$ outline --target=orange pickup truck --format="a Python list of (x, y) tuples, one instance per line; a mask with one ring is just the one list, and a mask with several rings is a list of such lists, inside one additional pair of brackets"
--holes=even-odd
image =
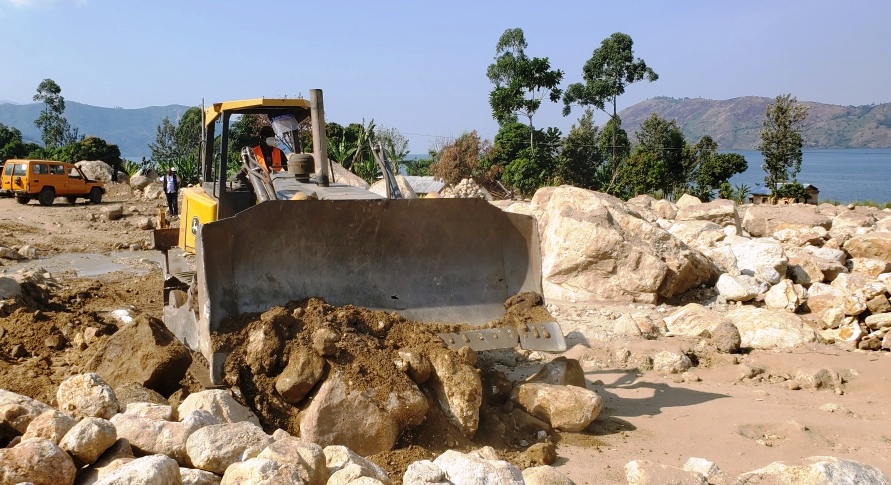
[(41, 205), (47, 206), (52, 205), (56, 197), (65, 197), (68, 202), (72, 204), (76, 202), (78, 198), (84, 198), (95, 204), (99, 204), (105, 191), (103, 182), (88, 179), (82, 171), (75, 165), (63, 162), (42, 160), (7, 160), (0, 176), (0, 192), (6, 195), (14, 196), (19, 203), (26, 204), (35, 197)]

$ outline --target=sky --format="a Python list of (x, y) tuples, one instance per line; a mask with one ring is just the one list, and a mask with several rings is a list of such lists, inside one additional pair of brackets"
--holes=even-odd
[[(396, 129), (409, 139), (411, 153), (425, 153), (432, 145), (472, 130), (491, 140), (498, 131), (487, 100), (492, 87), (485, 68), (494, 61), (496, 41), (507, 28), (521, 28), (526, 35), (528, 56), (548, 57), (553, 68), (564, 70), (563, 87), (581, 80), (581, 68), (603, 40), (615, 32), (626, 32), (634, 41), (634, 53), (659, 74), (659, 81), (632, 84), (619, 99), (619, 110), (655, 96), (725, 99), (750, 95), (773, 97), (789, 92), (800, 100), (854, 106), (891, 101), (891, 27), (891, 0), (790, 0), (486, 1), (275, 1), (253, 2), (218, 0), (0, 0), (0, 101), (29, 103), (43, 78), (56, 80), (66, 100), (97, 106), (131, 108), (174, 104), (191, 105), (257, 97), (308, 97), (309, 89), (323, 89), (327, 120), (343, 124), (373, 119), (376, 125)], [(566, 133), (583, 112), (577, 108), (563, 118), (560, 104), (546, 103), (532, 119), (536, 127), (554, 126)], [(607, 115), (597, 112), (595, 122), (604, 124)]]

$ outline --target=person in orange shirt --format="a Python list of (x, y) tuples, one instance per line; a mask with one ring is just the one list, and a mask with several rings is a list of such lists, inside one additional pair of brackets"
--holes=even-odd
[(253, 147), (252, 150), (259, 164), (269, 172), (275, 173), (283, 170), (287, 170), (287, 159), (283, 151), (276, 146), (275, 132), (271, 126), (265, 126), (260, 129), (259, 136), (260, 140), (258, 146)]

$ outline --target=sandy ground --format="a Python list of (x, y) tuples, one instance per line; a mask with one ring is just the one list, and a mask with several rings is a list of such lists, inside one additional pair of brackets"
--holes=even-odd
[[(584, 433), (558, 435), (558, 468), (578, 484), (622, 483), (625, 463), (633, 459), (645, 459), (680, 467), (690, 456), (713, 460), (731, 477), (778, 460), (793, 460), (818, 455), (845, 457), (876, 466), (891, 477), (891, 382), (891, 353), (847, 351), (831, 346), (818, 345), (777, 352), (756, 351), (736, 356), (717, 356), (691, 370), (702, 381), (686, 382), (675, 376), (626, 369), (615, 357), (620, 348), (635, 354), (662, 348), (688, 347), (696, 343), (668, 337), (657, 341), (625, 341), (612, 334), (613, 314), (639, 312), (672, 313), (674, 307), (634, 307), (607, 304), (586, 306), (549, 301), (571, 344), (590, 344), (591, 350), (570, 349), (569, 356), (581, 359), (590, 387), (605, 399), (605, 409)], [(130, 246), (146, 244), (151, 232), (133, 227), (137, 217), (155, 216), (162, 201), (133, 200), (125, 186), (111, 186), (102, 206), (64, 204), (42, 207), (33, 203), (21, 207), (12, 199), (0, 199), (0, 246), (37, 246), (42, 259), (21, 263), (0, 259), (0, 274), (24, 268), (44, 267), (63, 283), (67, 317), (77, 321), (103, 318), (115, 309), (126, 308), (160, 317), (161, 276), (157, 263), (159, 256), (151, 251), (130, 251)], [(45, 379), (50, 386), (76, 371), (76, 356), (60, 354), (36, 367), (8, 359), (0, 363), (7, 382), (21, 382), (21, 389), (27, 389), (24, 380)], [(835, 370), (846, 379), (840, 394), (831, 390), (791, 390), (783, 378), (793, 376), (801, 368), (823, 368)], [(117, 221), (93, 220), (90, 215), (113, 203), (122, 203), (126, 217)], [(534, 373), (541, 364), (534, 360), (503, 368), (515, 380)], [(740, 379), (740, 364), (764, 369), (763, 378)]]

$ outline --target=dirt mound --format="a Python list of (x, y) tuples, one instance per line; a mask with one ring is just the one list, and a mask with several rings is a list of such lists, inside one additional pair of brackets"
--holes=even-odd
[[(453, 330), (455, 326), (429, 324), (408, 320), (397, 313), (371, 310), (352, 306), (334, 307), (316, 298), (273, 308), (261, 314), (246, 314), (223, 323), (223, 329), (214, 342), (217, 351), (229, 352), (224, 371), (225, 380), (257, 414), (268, 431), (281, 428), (295, 435), (299, 435), (301, 414), (312, 402), (311, 398), (289, 405), (276, 390), (276, 379), (291, 357), (301, 352), (324, 353), (314, 337), (321, 332), (337, 335), (336, 350), (324, 356), (330, 376), (334, 372), (344, 375), (350, 386), (378, 399), (384, 399), (390, 393), (374, 393), (381, 389), (397, 393), (416, 386), (408, 371), (398, 365), (407, 350), (425, 356), (448, 349), (435, 332)], [(480, 371), (484, 393), (484, 401), (481, 407), (479, 428), (472, 438), (465, 437), (440, 408), (434, 390), (422, 381), (418, 386), (428, 401), (428, 410), (422, 425), (403, 431), (394, 450), (372, 455), (371, 459), (400, 477), (408, 464), (419, 459), (429, 459), (448, 449), (470, 450), (486, 445), (494, 446), (505, 459), (517, 462), (523, 448), (543, 439), (552, 432), (548, 426), (515, 407), (508, 398), (513, 384), (501, 373), (483, 367)], [(552, 320), (538, 295), (518, 295), (507, 302), (504, 316), (489, 326), (511, 326)], [(321, 387), (322, 378), (310, 392), (310, 397)], [(475, 355), (468, 360), (476, 362)], [(387, 403), (379, 401), (381, 408)]]

